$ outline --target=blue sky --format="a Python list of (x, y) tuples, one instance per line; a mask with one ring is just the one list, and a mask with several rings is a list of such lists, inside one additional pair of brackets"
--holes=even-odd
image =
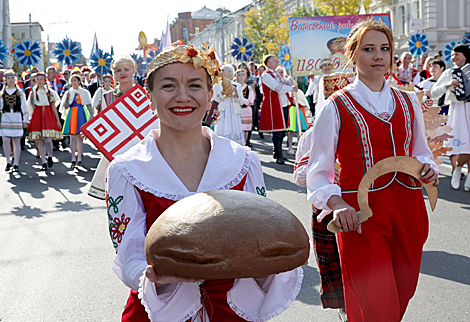
[(159, 38), (166, 26), (168, 16), (170, 24), (177, 16), (178, 12), (195, 11), (205, 6), (214, 10), (222, 5), (233, 12), (252, 2), (249, 0), (234, 1), (220, 0), (163, 0), (149, 1), (145, 0), (119, 1), (84, 0), (76, 1), (36, 0), (10, 0), (10, 22), (28, 22), (30, 12), (33, 20), (42, 24), (44, 30), (42, 38), (46, 43), (48, 34), (50, 42), (59, 42), (67, 36), (75, 41), (81, 42), (83, 54), (88, 57), (91, 50), (94, 33), (96, 32), (99, 46), (102, 49), (109, 52), (112, 44), (116, 56), (134, 53), (138, 45), (138, 33), (143, 30), (149, 42), (153, 42), (153, 38)]

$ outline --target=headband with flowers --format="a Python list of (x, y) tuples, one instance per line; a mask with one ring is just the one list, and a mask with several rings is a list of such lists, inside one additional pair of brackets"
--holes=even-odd
[[(230, 80), (226, 77), (224, 77), (222, 72), (219, 67), (219, 63), (215, 55), (215, 49), (206, 43), (201, 42), (203, 49), (200, 51), (192, 46), (182, 45), (160, 53), (150, 63), (147, 72), (147, 80), (150, 79), (151, 75), (159, 68), (169, 64), (178, 62), (185, 63), (192, 63), (195, 68), (204, 67), (211, 78), (211, 86), (218, 84), (220, 80), (222, 80), (223, 92), (224, 96), (229, 97), (233, 95), (233, 88)], [(146, 83), (146, 88), (149, 93), (148, 83)]]

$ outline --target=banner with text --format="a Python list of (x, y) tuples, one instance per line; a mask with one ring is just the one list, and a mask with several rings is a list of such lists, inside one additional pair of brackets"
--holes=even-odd
[(320, 65), (323, 58), (329, 58), (332, 62), (332, 72), (340, 71), (343, 67), (345, 61), (344, 52), (345, 43), (351, 29), (358, 23), (368, 20), (383, 21), (391, 30), (390, 13), (384, 14), (347, 15), (339, 16), (289, 17), (290, 46), (292, 58), (293, 72), (295, 76), (306, 76), (310, 73), (321, 75)]

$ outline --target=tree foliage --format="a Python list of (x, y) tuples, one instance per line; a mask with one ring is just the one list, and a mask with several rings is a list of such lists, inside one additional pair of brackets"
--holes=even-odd
[(289, 42), (289, 36), (288, 17), (285, 10), (284, 4), (282, 0), (266, 0), (259, 11), (251, 8), (246, 15), (245, 21), (247, 26), (243, 32), (243, 35), (253, 42), (255, 48), (254, 50), (254, 54), (257, 60), (262, 60), (264, 55), (271, 54), (277, 55), (282, 45)]
[[(314, 6), (319, 9), (323, 11), (328, 15), (345, 15), (358, 14), (360, 9), (361, 0), (312, 0)], [(371, 0), (364, 0), (364, 6), (367, 11), (371, 3)]]
[(292, 14), (292, 17), (297, 17), (316, 16), (324, 16), (328, 14), (322, 10), (318, 8), (313, 9), (298, 5), (295, 10)]

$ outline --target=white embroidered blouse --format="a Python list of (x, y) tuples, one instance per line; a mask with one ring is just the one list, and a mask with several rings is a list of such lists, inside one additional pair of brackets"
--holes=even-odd
[[(144, 140), (111, 162), (107, 172), (107, 203), (109, 223), (117, 223), (116, 229), (110, 225), (110, 231), (117, 254), (113, 264), (113, 269), (126, 286), (139, 291), (139, 295), (151, 321), (185, 321), (193, 316), (199, 322), (197, 315), (201, 307), (206, 315), (201, 303), (198, 283), (187, 283), (169, 284), (158, 288), (158, 293), (153, 283), (147, 280), (144, 273), (147, 264), (144, 252), (144, 242), (147, 231), (145, 210), (139, 193), (136, 188), (152, 193), (156, 196), (174, 200), (179, 200), (195, 193), (213, 190), (229, 189), (237, 185), (246, 177), (244, 191), (266, 195), (266, 190), (260, 161), (254, 152), (224, 138), (219, 137), (210, 129), (202, 127), (203, 134), (211, 141), (211, 150), (203, 177), (196, 192), (190, 192), (179, 179), (161, 155), (155, 142), (158, 129), (151, 131)], [(290, 306), (299, 292), (303, 276), (302, 268), (298, 268), (294, 270), (260, 279), (237, 279), (227, 296), (227, 302), (238, 315), (250, 321), (266, 321), (278, 315)]]

